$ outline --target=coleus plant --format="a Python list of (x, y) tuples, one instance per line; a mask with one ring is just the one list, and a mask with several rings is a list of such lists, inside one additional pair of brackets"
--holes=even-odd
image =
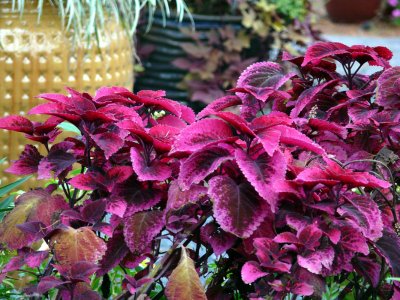
[[(57, 183), (22, 194), (0, 226), (0, 240), (5, 248), (17, 250), (17, 255), (0, 271), (3, 279), (12, 271), (39, 267), (35, 280), (24, 292), (28, 294), (46, 294), (56, 289), (60, 299), (109, 297), (113, 286), (122, 285), (118, 299), (137, 298), (199, 299), (280, 298), (290, 295), (306, 298), (321, 298), (332, 279), (341, 286), (340, 299), (349, 294), (358, 299), (399, 297), (398, 284), (386, 284), (387, 277), (400, 277), (398, 205), (399, 123), (400, 67), (390, 68), (391, 51), (383, 47), (348, 46), (338, 43), (320, 42), (310, 47), (304, 57), (283, 56), (284, 64), (292, 64), (292, 70), (277, 63), (265, 62), (253, 64), (243, 72), (231, 94), (215, 100), (196, 116), (189, 108), (166, 98), (162, 91), (142, 91), (134, 94), (123, 88), (101, 88), (94, 97), (68, 89), (70, 95), (45, 94), (39, 96), (50, 102), (31, 109), (31, 114), (51, 115), (44, 123), (32, 122), (24, 117), (10, 116), (0, 120), (0, 128), (23, 132), (28, 139), (43, 144), (45, 151), (41, 154), (33, 145), (27, 145), (20, 158), (8, 170), (16, 175), (37, 174), (39, 178), (55, 178)], [(65, 121), (74, 125), (79, 135), (60, 139), (60, 124)], [(360, 67), (365, 64), (381, 67), (381, 71), (368, 75), (359, 75)], [(119, 268), (125, 272), (123, 282), (110, 282), (110, 274)], [(97, 290), (92, 288), (96, 276), (102, 283)], [(37, 241), (44, 241), (39, 251), (35, 246)]]

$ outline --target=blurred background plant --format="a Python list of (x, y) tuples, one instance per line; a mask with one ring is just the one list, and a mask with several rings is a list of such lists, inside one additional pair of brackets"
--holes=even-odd
[[(142, 59), (145, 70), (139, 77), (135, 89), (156, 88), (166, 89), (169, 96), (175, 99), (190, 101), (190, 105), (196, 110), (201, 109), (206, 104), (223, 95), (224, 91), (233, 87), (236, 79), (241, 72), (253, 62), (268, 59), (275, 59), (281, 51), (285, 50), (293, 54), (299, 54), (310, 41), (318, 39), (320, 35), (311, 27), (315, 16), (312, 11), (311, 2), (307, 0), (229, 0), (220, 1), (210, 0), (204, 1), (190, 0), (186, 3), (195, 20), (196, 32), (191, 26), (190, 22), (186, 22), (187, 26), (175, 27), (171, 22), (163, 34), (161, 28), (153, 28), (147, 33), (139, 30), (139, 55)], [(167, 35), (168, 41), (164, 40)]]
[(400, 25), (400, 2), (397, 0), (387, 0), (388, 9), (390, 14), (390, 19), (394, 24), (399, 25)]

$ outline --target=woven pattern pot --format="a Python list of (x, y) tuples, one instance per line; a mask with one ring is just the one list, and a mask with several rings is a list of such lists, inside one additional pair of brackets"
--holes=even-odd
[[(0, 0), (0, 117), (12, 114), (25, 114), (34, 106), (38, 104), (40, 100), (34, 97), (41, 93), (64, 92), (65, 86), (81, 91), (92, 93), (101, 86), (112, 86), (117, 85), (131, 88), (133, 84), (133, 50), (131, 46), (131, 40), (122, 28), (110, 21), (106, 26), (107, 30), (98, 47), (94, 38), (89, 47), (84, 40), (79, 44), (73, 43), (71, 35), (62, 30), (61, 24), (57, 9), (49, 4), (44, 4), (43, 13), (39, 23), (36, 9), (38, 1), (26, 1), (23, 17), (11, 10), (11, 1)], [(10, 133), (3, 130), (0, 134), (0, 158), (6, 157), (10, 160), (16, 159), (27, 141), (22, 134)], [(8, 183), (12, 177), (2, 171), (8, 167), (9, 162), (5, 162), (0, 168), (2, 184)]]

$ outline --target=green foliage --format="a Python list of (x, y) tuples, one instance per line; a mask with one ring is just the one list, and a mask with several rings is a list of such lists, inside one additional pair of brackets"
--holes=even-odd
[(303, 20), (305, 16), (306, 16), (308, 11), (307, 8), (307, 1), (303, 0), (271, 0), (269, 1), (275, 5), (276, 5), (276, 9), (278, 13), (284, 16), (288, 19), (291, 20), (298, 19)]
[[(28, 180), (31, 176), (28, 176), (9, 184), (2, 187), (0, 187), (0, 222), (4, 217), (4, 215), (14, 207), (14, 195), (8, 195), (11, 191), (19, 186)], [(6, 197), (4, 199), (4, 196), (8, 196)]]

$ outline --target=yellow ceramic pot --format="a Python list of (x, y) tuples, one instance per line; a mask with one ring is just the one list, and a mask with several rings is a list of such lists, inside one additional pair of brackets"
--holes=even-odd
[[(26, 1), (24, 13), (22, 16), (11, 9), (11, 1), (0, 0), (0, 116), (6, 116), (12, 114), (26, 114), (29, 109), (38, 104), (40, 100), (34, 97), (43, 92), (64, 92), (64, 87), (68, 86), (80, 91), (92, 93), (101, 86), (112, 86), (116, 85), (131, 88), (133, 84), (133, 51), (130, 38), (122, 28), (110, 20), (106, 26), (107, 30), (98, 46), (94, 38), (89, 47), (85, 42), (79, 44), (73, 43), (71, 34), (62, 29), (57, 9), (46, 0), (40, 21), (38, 24), (37, 1)], [(16, 159), (27, 141), (22, 134), (0, 131), (0, 158), (6, 157), (10, 160)], [(9, 161), (0, 166), (0, 173), (3, 184), (9, 182), (11, 177), (2, 171), (9, 166)]]

